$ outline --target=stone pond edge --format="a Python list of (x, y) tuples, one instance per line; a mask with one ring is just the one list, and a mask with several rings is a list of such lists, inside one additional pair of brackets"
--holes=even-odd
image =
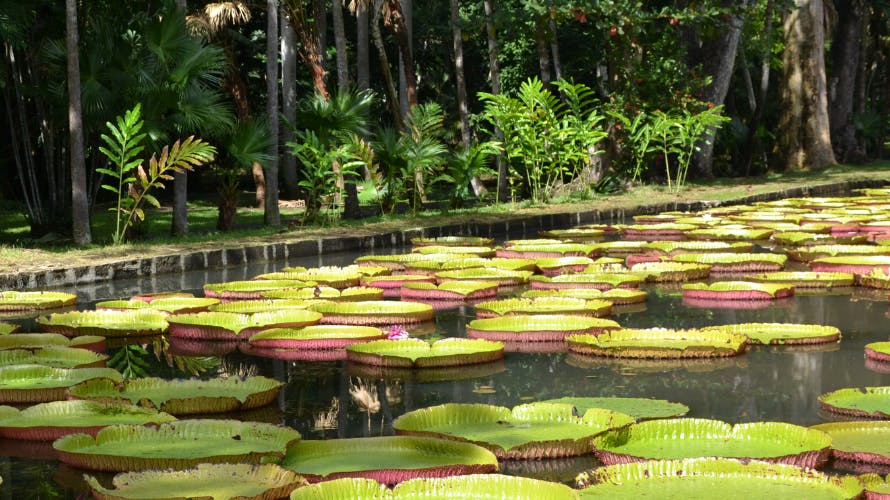
[(870, 179), (799, 187), (720, 201), (707, 200), (640, 205), (635, 207), (604, 210), (593, 208), (589, 210), (514, 217), (494, 222), (467, 221), (441, 225), (383, 232), (365, 236), (331, 236), (291, 238), (282, 241), (163, 255), (67, 268), (0, 274), (0, 290), (25, 290), (68, 286), (192, 271), (197, 271), (251, 263), (268, 262), (347, 251), (370, 251), (408, 245), (411, 238), (456, 235), (469, 235), (499, 238), (507, 238), (536, 233), (542, 230), (566, 228), (582, 224), (601, 223), (619, 223), (635, 215), (652, 214), (667, 211), (695, 211), (718, 206), (734, 205), (796, 197), (815, 196), (828, 196), (848, 193), (855, 189), (885, 187), (890, 181)]

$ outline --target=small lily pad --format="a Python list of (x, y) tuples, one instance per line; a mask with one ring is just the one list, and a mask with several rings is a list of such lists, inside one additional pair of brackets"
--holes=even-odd
[(48, 346), (43, 348), (33, 349), (12, 349), (0, 350), (0, 366), (31, 364), (62, 368), (79, 368), (104, 367), (109, 356), (84, 349), (61, 346)]
[(570, 404), (576, 408), (578, 414), (582, 415), (591, 408), (602, 408), (629, 415), (638, 421), (655, 419), (679, 417), (684, 415), (689, 411), (689, 407), (680, 403), (671, 402), (666, 400), (643, 398), (619, 397), (563, 397), (563, 398), (541, 401), (547, 403)]
[(0, 403), (26, 404), (56, 401), (66, 399), (66, 389), (74, 385), (92, 379), (108, 379), (114, 382), (122, 382), (122, 375), (116, 370), (109, 368), (74, 368), (70, 369), (49, 367), (40, 365), (13, 365), (0, 368)]
[(880, 387), (845, 388), (820, 395), (818, 399), (820, 408), (835, 413), (857, 417), (880, 419), (890, 419), (890, 386)]

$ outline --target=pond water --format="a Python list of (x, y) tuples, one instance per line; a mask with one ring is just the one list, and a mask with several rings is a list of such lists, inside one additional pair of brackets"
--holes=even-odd
[[(623, 326), (680, 328), (746, 322), (815, 323), (839, 327), (843, 334), (842, 343), (816, 347), (756, 347), (740, 357), (705, 361), (667, 362), (593, 360), (564, 353), (507, 353), (502, 364), (488, 365), (477, 372), (464, 369), (453, 375), (464, 379), (428, 382), (414, 378), (378, 377), (357, 372), (342, 362), (291, 362), (247, 356), (237, 350), (217, 359), (203, 377), (222, 373), (253, 373), (285, 381), (278, 405), (234, 418), (283, 423), (296, 429), (307, 439), (392, 435), (392, 419), (410, 410), (448, 402), (479, 403), (513, 406), (527, 402), (569, 396), (627, 396), (666, 399), (687, 404), (690, 417), (715, 418), (729, 422), (778, 421), (809, 425), (829, 420), (817, 411), (817, 396), (842, 387), (890, 385), (890, 376), (866, 368), (862, 346), (871, 341), (887, 340), (890, 309), (885, 294), (858, 289), (834, 295), (802, 295), (750, 309), (697, 308), (684, 304), (678, 287), (646, 285), (649, 297), (643, 312), (620, 312), (610, 317)], [(87, 498), (80, 471), (52, 460), (49, 446), (9, 440), (0, 441), (0, 499)], [(289, 265), (348, 265), (356, 255), (339, 254), (304, 260), (108, 284), (78, 289), (81, 308), (92, 308), (93, 301), (128, 297), (136, 293), (180, 289), (199, 293), (203, 283), (244, 279)], [(505, 464), (504, 472), (568, 482), (580, 471), (596, 465), (591, 455), (574, 459)], [(475, 316), (471, 305), (438, 311), (434, 323), (421, 327), (430, 336), (465, 336), (465, 324)], [(150, 344), (148, 360), (160, 376), (174, 376), (176, 372), (157, 358)], [(742, 307), (759, 305), (742, 302)]]

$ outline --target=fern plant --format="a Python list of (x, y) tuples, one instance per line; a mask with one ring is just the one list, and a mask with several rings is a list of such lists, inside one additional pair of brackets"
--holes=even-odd
[(113, 168), (99, 168), (98, 171), (117, 180), (117, 185), (103, 184), (104, 189), (111, 191), (117, 195), (117, 205), (110, 209), (116, 213), (115, 231), (113, 235), (113, 244), (118, 245), (125, 241), (127, 229), (146, 219), (143, 204), (147, 203), (157, 208), (161, 204), (149, 191), (165, 188), (163, 182), (173, 179), (172, 173), (192, 170), (196, 167), (212, 161), (216, 152), (215, 147), (191, 136), (170, 146), (164, 146), (159, 155), (153, 154), (150, 159), (147, 172), (140, 156), (144, 149), (142, 142), (146, 135), (140, 132), (144, 123), (141, 117), (141, 105), (137, 105), (116, 120), (116, 124), (106, 123), (111, 135), (104, 134), (100, 135), (107, 147), (99, 148), (112, 164)]

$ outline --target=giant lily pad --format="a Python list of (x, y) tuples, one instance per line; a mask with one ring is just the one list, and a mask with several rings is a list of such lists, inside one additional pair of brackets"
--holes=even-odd
[(858, 276), (858, 284), (865, 287), (880, 289), (890, 289), (890, 272), (885, 272), (882, 268), (871, 269), (870, 273), (863, 274)]
[(10, 349), (0, 350), (0, 366), (31, 364), (62, 368), (79, 368), (104, 367), (108, 356), (90, 350), (61, 346), (48, 346), (43, 348), (33, 349)]
[(595, 254), (596, 246), (591, 244), (569, 243), (537, 244), (524, 244), (520, 243), (504, 248), (497, 248), (496, 253), (497, 257), (514, 258), (529, 258), (533, 259), (544, 258), (554, 258), (570, 256), (576, 256), (589, 257)]
[(612, 302), (605, 300), (589, 300), (564, 297), (541, 297), (537, 298), (513, 298), (482, 302), (475, 304), (476, 318), (487, 318), (512, 315), (562, 314), (567, 315), (598, 317), (607, 316), (611, 313)]
[(775, 231), (771, 229), (755, 228), (745, 228), (723, 227), (717, 227), (689, 230), (685, 234), (689, 239), (698, 240), (739, 241), (764, 240), (768, 239)]
[(609, 257), (623, 257), (640, 252), (647, 244), (647, 242), (642, 240), (638, 241), (617, 240), (595, 244), (595, 253), (601, 253)]
[(546, 276), (554, 276), (562, 274), (566, 274), (582, 272), (586, 268), (594, 262), (592, 258), (579, 256), (571, 256), (569, 257), (547, 258), (541, 258), (536, 260), (536, 264), (539, 270)]
[(441, 271), (434, 274), (439, 283), (450, 281), (477, 281), (494, 282), (504, 286), (508, 286), (519, 285), (527, 283), (534, 273), (532, 271), (520, 270), (508, 270), (496, 268), (483, 268), (485, 267), (446, 271)]
[(648, 293), (643, 290), (623, 288), (614, 288), (607, 290), (601, 290), (594, 288), (560, 288), (558, 289), (539, 289), (528, 290), (522, 293), (521, 297), (526, 298), (549, 297), (562, 297), (579, 298), (589, 300), (595, 300), (600, 299), (609, 301), (616, 306), (641, 303), (646, 301)]
[(402, 299), (463, 301), (490, 298), (496, 296), (498, 289), (497, 283), (487, 282), (455, 281), (447, 281), (437, 285), (432, 283), (419, 282), (407, 283), (402, 285), (400, 293)]
[(466, 326), (467, 336), (471, 338), (481, 338), (490, 340), (535, 342), (560, 341), (573, 334), (587, 334), (594, 336), (610, 330), (619, 329), (619, 324), (611, 320), (601, 318), (560, 315), (508, 316), (473, 320)]
[(811, 261), (818, 258), (839, 256), (870, 255), (886, 255), (890, 254), (890, 248), (880, 246), (863, 244), (849, 245), (843, 245), (839, 244), (827, 245), (818, 245), (800, 248), (796, 248), (788, 250), (788, 255), (793, 259), (800, 261)]
[(890, 341), (884, 341), (880, 342), (873, 342), (865, 345), (865, 354), (868, 359), (878, 361), (884, 363), (890, 363)]
[(219, 303), (219, 299), (211, 298), (181, 297), (176, 298), (159, 298), (149, 302), (142, 300), (114, 300), (97, 302), (95, 306), (97, 310), (155, 310), (167, 313), (193, 313), (202, 312)]
[(581, 354), (622, 358), (690, 358), (734, 356), (745, 352), (747, 337), (743, 335), (721, 331), (675, 330), (659, 328), (649, 329), (622, 329), (608, 332), (598, 335), (572, 335), (566, 338), (571, 351)]
[(814, 344), (840, 341), (841, 333), (839, 329), (833, 326), (812, 324), (770, 323), (743, 323), (737, 324), (714, 326), (702, 328), (703, 331), (723, 331), (747, 336), (751, 344), (785, 344), (789, 345), (800, 344)]
[(466, 269), (478, 267), (484, 267), (490, 263), (492, 259), (479, 257), (469, 257), (471, 258), (451, 259), (440, 261), (424, 261), (409, 263), (405, 263), (405, 274), (410, 274), (415, 275), (419, 274), (432, 276), (437, 272), (445, 270), (449, 270)]
[(297, 271), (261, 274), (254, 279), (259, 280), (294, 280), (306, 282), (313, 282), (321, 286), (327, 286), (338, 289), (342, 289), (357, 286), (362, 275), (355, 269), (346, 269), (334, 267), (321, 267)]
[(399, 434), (420, 435), (462, 440), (483, 446), (492, 451), (499, 459), (537, 459), (580, 455), (592, 452), (591, 438), (610, 429), (627, 426), (635, 421), (628, 415), (604, 409), (591, 409), (581, 417), (574, 416), (571, 404), (534, 403), (518, 406), (512, 409), (490, 405), (450, 403), (409, 412), (397, 418), (392, 425)]
[(387, 325), (423, 322), (433, 319), (434, 311), (431, 305), (414, 302), (366, 301), (358, 302), (328, 303), (314, 304), (312, 310), (323, 313), (320, 324), (374, 325)]
[[(810, 246), (821, 245), (844, 244), (859, 244), (865, 242), (866, 237), (861, 235), (845, 236), (834, 234), (822, 234), (814, 232), (808, 232), (803, 230), (815, 227), (811, 224), (797, 230), (778, 233), (774, 233), (770, 238), (778, 244), (789, 246)], [(831, 227), (825, 224), (823, 227), (827, 230)]]
[(792, 286), (796, 289), (816, 289), (854, 286), (855, 278), (853, 274), (849, 273), (833, 272), (816, 272), (796, 271), (794, 272), (773, 272), (756, 274), (745, 276), (743, 280), (764, 283), (780, 283)]
[(100, 336), (81, 336), (70, 338), (60, 334), (54, 333), (19, 333), (12, 335), (0, 335), (0, 350), (9, 349), (38, 349), (51, 346), (82, 348), (100, 352), (104, 351), (105, 342), (105, 338)]
[(832, 438), (831, 447), (835, 461), (842, 460), (852, 462), (869, 463), (885, 465), (890, 465), (890, 422), (882, 421), (854, 421), (850, 422), (837, 422), (820, 424), (810, 427), (826, 433)]
[(221, 312), (209, 312), (194, 314), (173, 315), (168, 318), (170, 325), (170, 333), (172, 337), (208, 340), (225, 340), (246, 339), (255, 333), (266, 329), (288, 327), (302, 327), (317, 324), (322, 317), (321, 313), (309, 310), (294, 309), (274, 312), (257, 313), (250, 315)]
[(116, 370), (109, 368), (79, 368), (69, 369), (49, 367), (40, 365), (13, 365), (0, 368), (0, 402), (18, 404), (38, 403), (62, 400), (66, 398), (66, 391), (68, 387), (92, 379), (107, 379), (117, 382), (122, 381), (122, 375)]
[(347, 349), (347, 359), (353, 362), (397, 368), (416, 368), (437, 367), (485, 363), (503, 358), (503, 343), (479, 339), (445, 338), (430, 344), (423, 340), (409, 338), (401, 340), (382, 340), (350, 345)]
[(355, 259), (355, 263), (361, 266), (365, 266), (369, 265), (386, 267), (393, 271), (404, 271), (407, 263), (426, 261), (440, 261), (454, 259), (473, 258), (477, 255), (457, 254), (430, 254), (410, 253), (408, 254), (382, 255), (372, 255), (362, 256)]
[(93, 476), (85, 474), (85, 479), (97, 500), (133, 500), (137, 499), (174, 500), (186, 498), (198, 498), (214, 500), (224, 500), (236, 498), (240, 500), (262, 500), (287, 497), (296, 489), (307, 484), (306, 480), (294, 472), (272, 464), (255, 465), (241, 464), (199, 464), (193, 468), (179, 471), (175, 470), (132, 472), (119, 474), (114, 477), (112, 488), (106, 488)]
[(571, 243), (584, 243), (597, 242), (603, 239), (606, 230), (596, 228), (572, 228), (568, 229), (555, 229), (547, 231), (542, 231), (538, 233), (541, 238), (548, 238), (555, 239)]
[(879, 387), (845, 388), (820, 395), (818, 399), (820, 408), (831, 412), (858, 417), (881, 419), (890, 419), (890, 387), (886, 386)]
[(36, 322), (44, 332), (58, 333), (68, 336), (92, 335), (96, 336), (115, 337), (158, 335), (167, 331), (166, 314), (154, 310), (114, 311), (92, 311), (88, 310), (52, 314), (48, 316), (37, 318)]
[(692, 283), (682, 285), (683, 299), (730, 300), (748, 301), (757, 300), (774, 300), (792, 296), (794, 292), (793, 286), (783, 283), (762, 283), (742, 281), (722, 281), (711, 283)]
[(283, 458), (286, 448), (300, 440), (300, 434), (293, 429), (269, 424), (243, 422), (231, 420), (208, 420), (198, 419), (165, 423), (153, 428), (135, 425), (114, 425), (101, 430), (93, 437), (87, 434), (72, 434), (60, 438), (53, 443), (62, 462), (79, 468), (120, 472), (150, 469), (182, 469), (195, 466), (200, 463), (256, 463)]
[(90, 401), (55, 401), (35, 405), (21, 410), (8, 406), (0, 406), (0, 437), (14, 439), (37, 440), (43, 441), (54, 440), (64, 435), (75, 433), (84, 433), (95, 435), (100, 429), (110, 425), (121, 424), (140, 424), (161, 423), (176, 420), (172, 415), (151, 409), (128, 404), (113, 404)]
[(827, 434), (804, 427), (780, 422), (757, 422), (732, 425), (717, 420), (683, 418), (653, 420), (639, 423), (624, 429), (611, 430), (596, 437), (593, 442), (599, 459), (607, 465), (657, 459), (677, 459), (703, 457), (754, 459), (813, 468), (823, 465), (829, 459), (831, 438)]
[(488, 246), (445, 246), (431, 245), (429, 246), (420, 246), (412, 249), (412, 253), (428, 255), (432, 254), (447, 255), (468, 255), (480, 257), (495, 257), (495, 250)]
[(494, 472), (498, 470), (497, 457), (486, 449), (473, 444), (425, 437), (405, 436), (354, 438), (317, 441), (305, 440), (290, 446), (281, 465), (295, 471), (313, 482), (348, 477), (362, 477), (374, 479), (385, 484), (395, 484), (408, 479), (419, 477), (435, 477)]
[(494, 242), (493, 238), (474, 236), (468, 236), (459, 235), (455, 236), (425, 237), (416, 237), (410, 239), (411, 245), (416, 247), (425, 246), (489, 246)]
[(768, 272), (782, 270), (787, 260), (787, 256), (783, 254), (765, 253), (684, 253), (671, 256), (672, 261), (702, 264), (709, 265), (712, 273)]
[(433, 276), (428, 274), (396, 274), (390, 275), (361, 278), (364, 286), (382, 289), (384, 297), (399, 297), (401, 288), (404, 284), (421, 282), (430, 283), (435, 283), (437, 279)]
[(248, 280), (246, 281), (235, 281), (212, 284), (205, 284), (203, 288), (206, 297), (234, 300), (258, 299), (262, 298), (262, 292), (274, 290), (308, 288), (314, 287), (318, 283), (298, 280)]
[(382, 300), (384, 291), (380, 288), (361, 286), (351, 287), (340, 290), (330, 287), (320, 286), (297, 289), (286, 289), (261, 292), (260, 294), (263, 298), (270, 299), (293, 300), (317, 300), (350, 302), (365, 301)]
[(619, 232), (629, 239), (641, 239), (645, 238), (652, 239), (667, 239), (671, 237), (683, 237), (687, 231), (690, 231), (698, 228), (698, 226), (689, 224), (679, 224), (668, 222), (662, 223), (636, 224), (619, 226)]
[(69, 389), (69, 395), (75, 398), (106, 402), (125, 402), (153, 408), (175, 415), (218, 413), (253, 409), (272, 403), (277, 398), (282, 382), (264, 377), (256, 376), (243, 379), (237, 377), (210, 379), (211, 380), (143, 378), (131, 379), (121, 384), (116, 384), (108, 380), (92, 380), (74, 386)]
[(594, 408), (606, 409), (629, 415), (638, 421), (665, 418), (679, 417), (684, 415), (690, 410), (686, 405), (665, 400), (645, 398), (619, 397), (564, 397), (541, 402), (548, 403), (569, 404), (576, 408), (578, 414), (583, 415), (588, 410)]
[(847, 256), (825, 257), (810, 260), (809, 265), (813, 271), (822, 272), (845, 272), (859, 275), (870, 274), (873, 270), (878, 269), (886, 273), (890, 272), (890, 255), (851, 255)]
[(299, 299), (281, 299), (277, 300), (269, 299), (260, 299), (258, 300), (243, 300), (228, 302), (210, 306), (209, 311), (214, 312), (223, 312), (243, 314), (253, 314), (263, 312), (267, 312), (287, 310), (303, 310), (307, 309), (312, 301)]
[(747, 242), (703, 241), (652, 241), (642, 247), (647, 251), (655, 251), (665, 255), (672, 255), (684, 253), (750, 253), (753, 249), (753, 243)]
[(869, 473), (858, 476), (865, 488), (865, 498), (868, 500), (885, 500), (890, 498), (890, 483), (887, 482), (890, 477), (882, 477), (878, 474), (874, 473)]
[(351, 325), (314, 325), (301, 328), (278, 328), (266, 330), (255, 334), (248, 339), (254, 347), (270, 349), (298, 349), (302, 350), (335, 349), (341, 349), (354, 343), (385, 339), (387, 334), (378, 327)]
[(854, 477), (837, 477), (785, 464), (776, 464), (757, 461), (740, 461), (729, 459), (705, 459), (697, 458), (682, 460), (659, 460), (606, 466), (581, 474), (577, 478), (582, 498), (638, 499), (636, 498), (721, 498), (725, 499), (766, 498), (849, 499), (858, 498), (862, 492), (862, 484)]
[(711, 266), (707, 264), (690, 263), (680, 262), (642, 262), (631, 267), (631, 270), (636, 273), (640, 273), (647, 276), (647, 281), (660, 282), (670, 282), (687, 281), (695, 279), (704, 279), (710, 274)]
[(606, 290), (619, 287), (630, 288), (638, 288), (645, 280), (645, 275), (632, 273), (578, 273), (551, 277), (541, 276), (535, 276), (529, 279), (532, 289), (588, 288), (596, 288), (602, 290)]
[(7, 335), (14, 333), (19, 330), (19, 325), (2, 322), (0, 322), (0, 336)]
[(345, 370), (350, 375), (372, 380), (394, 380), (404, 382), (410, 381), (421, 383), (452, 381), (486, 378), (507, 371), (504, 362), (502, 359), (485, 363), (466, 365), (456, 365), (440, 367), (427, 367), (420, 369), (386, 366), (356, 363), (348, 363)]
[(52, 309), (70, 306), (76, 304), (77, 294), (61, 292), (37, 291), (0, 291), (0, 312), (24, 311)]
[(474, 499), (508, 498), (516, 500), (578, 500), (578, 494), (567, 485), (525, 477), (496, 474), (470, 474), (437, 478), (420, 478), (408, 480), (398, 484), (391, 490), (384, 485), (372, 479), (356, 478), (344, 478), (323, 482), (300, 488), (292, 493), (291, 500), (337, 500), (347, 498), (357, 500), (403, 500), (423, 498), (451, 498)]

